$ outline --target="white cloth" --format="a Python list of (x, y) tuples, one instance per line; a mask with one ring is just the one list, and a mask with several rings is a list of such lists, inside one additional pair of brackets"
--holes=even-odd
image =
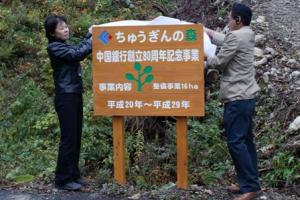
[[(112, 22), (99, 25), (95, 25), (96, 27), (99, 26), (124, 26), (136, 26), (163, 25), (167, 25), (186, 24), (194, 24), (189, 22), (183, 21), (181, 21), (177, 19), (168, 17), (160, 16), (151, 21), (135, 20), (128, 20)], [(216, 51), (216, 46), (212, 44), (210, 39), (208, 35), (204, 32), (204, 52), (207, 57), (210, 57), (215, 55)]]

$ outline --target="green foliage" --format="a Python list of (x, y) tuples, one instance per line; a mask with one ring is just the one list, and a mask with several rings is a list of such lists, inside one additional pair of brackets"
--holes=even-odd
[(0, 59), (2, 60), (6, 60), (10, 59), (13, 53), (13, 48), (15, 47), (11, 44), (6, 43), (3, 41), (1, 41), (0, 44), (1, 47), (5, 47), (3, 48), (1, 48), (0, 51)]
[[(27, 181), (38, 178), (48, 181), (52, 180), (55, 168), (59, 136), (59, 127), (57, 117), (53, 105), (53, 88), (52, 71), (46, 50), (47, 40), (44, 35), (43, 26), (44, 18), (51, 13), (62, 14), (66, 16), (70, 25), (73, 36), (72, 42), (77, 42), (87, 31), (89, 25), (107, 22), (116, 16), (121, 16), (125, 8), (117, 5), (112, 5), (112, 1), (81, 1), (77, 0), (64, 2), (58, 1), (45, 1), (41, 0), (33, 2), (15, 1), (6, 1), (0, 8), (0, 68), (0, 95), (1, 114), (0, 119), (0, 151), (5, 153), (0, 159), (0, 177), (15, 181)], [(112, 168), (112, 124), (110, 118), (94, 117), (93, 112), (92, 94), (91, 90), (92, 86), (91, 61), (87, 59), (83, 64), (83, 74), (85, 93), (83, 138), (80, 164), (83, 169), (90, 169), (101, 172)], [(126, 18), (134, 18), (128, 10)], [(93, 8), (96, 3), (96, 9)]]
[(163, 147), (159, 142), (157, 137), (153, 142), (145, 142), (143, 132), (139, 131), (135, 133), (127, 133), (126, 138), (126, 143), (127, 161), (126, 166), (128, 166), (127, 170), (128, 176), (129, 181), (141, 188), (145, 188), (154, 187), (157, 185), (163, 185), (171, 180), (174, 181), (175, 176), (173, 176), (176, 166), (176, 151), (175, 153), (176, 146), (174, 134), (168, 130), (168, 134), (166, 143)]
[[(260, 164), (261, 168), (271, 169), (263, 173), (262, 174), (263, 179), (267, 185), (276, 187), (281, 186), (287, 186), (299, 180), (300, 165), (299, 164), (300, 159), (296, 152), (292, 151), (282, 150), (275, 153), (269, 153), (268, 158), (261, 161)], [(265, 152), (272, 152), (276, 149), (282, 149), (282, 144), (286, 144), (288, 138), (288, 134), (282, 130), (282, 122), (274, 120), (267, 121), (266, 119), (270, 118), (270, 112), (271, 114), (279, 103), (280, 103), (278, 97), (269, 97), (265, 94), (263, 94), (258, 98), (257, 115), (257, 122), (266, 121), (263, 127), (256, 127), (258, 133), (259, 131), (259, 136), (256, 140), (257, 145), (258, 149), (265, 149), (266, 147), (270, 147), (270, 150)], [(261, 154), (264, 154), (263, 150)]]
[(112, 177), (112, 173), (111, 169), (105, 168), (99, 170), (95, 179), (97, 184), (101, 186), (104, 184), (109, 183), (113, 181), (112, 179), (113, 175)]
[[(16, 0), (17, 1), (6, 1), (0, 8), (0, 42), (1, 46), (0, 53), (0, 75), (1, 79), (0, 102), (1, 107), (0, 124), (0, 152), (7, 152), (1, 157), (0, 168), (0, 177), (19, 182), (41, 179), (47, 182), (53, 180), (53, 173), (55, 169), (58, 143), (60, 135), (58, 120), (53, 105), (53, 84), (52, 71), (46, 50), (47, 40), (44, 35), (43, 24), (45, 17), (51, 13), (65, 15), (71, 28), (71, 43), (77, 43), (91, 25), (125, 19), (146, 19), (150, 15), (156, 13), (146, 1), (137, 1), (134, 6), (129, 7), (120, 3), (113, 2), (109, 0), (88, 1), (76, 0), (62, 2), (57, 0), (51, 1), (38, 0), (33, 2)], [(81, 64), (84, 66), (82, 72), (85, 90), (84, 99), (84, 120), (80, 166), (84, 171), (98, 173), (102, 180), (109, 180), (113, 163), (112, 144), (112, 123), (110, 118), (93, 116), (91, 59), (87, 59)], [(134, 153), (136, 163), (142, 151), (138, 145), (133, 147), (139, 151)], [(149, 66), (144, 69), (145, 74), (151, 73)], [(147, 81), (152, 78), (148, 76)], [(141, 137), (135, 139), (141, 140)]]
[(139, 132), (133, 134), (127, 133), (126, 138), (126, 150), (127, 156), (126, 154), (127, 160), (127, 166), (129, 166), (128, 171), (134, 182), (136, 184), (141, 187), (145, 187), (146, 183), (144, 176), (146, 172), (143, 162), (146, 160), (144, 160), (145, 150), (145, 144), (144, 137), (141, 131), (137, 131)]
[(12, 180), (16, 182), (17, 183), (31, 182), (34, 178), (34, 176), (26, 174), (24, 175), (19, 173), (22, 173), (20, 172), (20, 168), (17, 167), (17, 168), (6, 175), (6, 177), (8, 180)]
[[(50, 133), (52, 132), (57, 134), (57, 130), (52, 128), (57, 127), (57, 120), (53, 116), (53, 111), (50, 105), (49, 99), (33, 81), (24, 76), (20, 76), (14, 79), (13, 85), (7, 85), (1, 81), (1, 95), (4, 99), (1, 103), (1, 112), (4, 116), (0, 123), (1, 138), (0, 143), (1, 152), (7, 152), (1, 156), (1, 170), (6, 178), (20, 182), (32, 180), (33, 176), (37, 176), (48, 168), (54, 169), (55, 163), (55, 152), (53, 148), (55, 142), (54, 138)], [(16, 92), (12, 95), (7, 92), (14, 91)], [(11, 104), (9, 106), (8, 104), (10, 100)]]
[[(188, 135), (189, 157), (189, 172), (191, 175), (189, 179), (191, 184), (214, 184), (223, 179), (225, 173), (228, 169), (230, 165), (230, 159), (226, 145), (220, 136), (220, 123), (222, 116), (222, 107), (220, 107), (215, 95), (214, 99), (208, 103), (206, 112), (207, 113), (206, 117), (200, 119), (196, 118), (189, 119), (188, 124), (189, 131)], [(169, 182), (176, 182), (176, 134), (174, 124), (169, 124), (169, 129), (166, 130), (165, 141), (163, 146), (157, 137), (154, 141), (148, 142), (144, 140), (142, 132), (139, 131), (133, 134), (127, 133), (126, 138), (127, 166), (129, 181), (140, 187), (147, 187), (167, 184)]]
[(300, 168), (300, 159), (296, 157), (292, 154), (288, 152), (279, 152), (270, 160), (272, 161), (266, 161), (271, 167), (272, 168), (264, 177), (269, 184), (273, 186), (286, 186), (290, 185), (295, 181), (300, 178), (299, 172)]
[(218, 15), (225, 18), (226, 17), (228, 16), (228, 13), (230, 9), (228, 6), (224, 6), (219, 9), (218, 10)]
[(222, 117), (222, 112), (223, 108), (218, 105), (218, 101), (216, 98), (210, 100), (206, 106), (206, 115), (202, 120), (193, 119), (189, 120), (189, 144), (190, 148), (189, 159), (193, 161), (190, 167), (193, 175), (195, 174), (197, 175), (191, 177), (191, 181), (195, 183), (207, 184), (211, 184), (215, 183), (222, 178), (224, 174), (229, 167), (229, 163), (227, 162), (230, 158), (225, 142), (222, 139), (220, 133), (220, 124)]

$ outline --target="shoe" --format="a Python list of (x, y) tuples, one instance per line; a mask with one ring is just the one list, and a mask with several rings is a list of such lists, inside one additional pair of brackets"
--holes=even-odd
[(81, 189), (82, 185), (75, 182), (70, 182), (68, 183), (67, 183), (63, 185), (56, 185), (57, 190), (58, 189), (72, 191), (77, 191)]
[(74, 181), (74, 182), (79, 184), (83, 186), (88, 186), (88, 184), (83, 178), (79, 178)]
[(234, 198), (234, 200), (252, 200), (258, 196), (259, 191), (255, 192), (251, 192), (245, 193), (241, 195), (238, 195), (240, 196)]
[(239, 186), (235, 185), (236, 184), (232, 184), (227, 188), (229, 192), (230, 191), (232, 193), (240, 193), (240, 189)]

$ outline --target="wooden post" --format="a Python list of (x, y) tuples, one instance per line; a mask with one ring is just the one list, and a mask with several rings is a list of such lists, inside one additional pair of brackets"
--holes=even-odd
[(113, 136), (114, 156), (114, 177), (117, 182), (121, 185), (125, 185), (126, 181), (126, 177), (125, 175), (126, 171), (125, 164), (125, 152), (124, 127), (124, 118), (120, 116), (114, 116), (113, 119)]
[(177, 117), (176, 127), (177, 137), (177, 187), (183, 189), (187, 189), (188, 185), (188, 158), (187, 154), (188, 150), (187, 137), (187, 117)]

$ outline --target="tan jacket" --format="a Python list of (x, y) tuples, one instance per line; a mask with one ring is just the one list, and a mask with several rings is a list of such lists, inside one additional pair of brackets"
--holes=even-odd
[(222, 73), (220, 91), (220, 100), (226, 103), (227, 102), (237, 100), (252, 99), (260, 89), (256, 82), (255, 78), (254, 57), (255, 34), (248, 25), (238, 30), (232, 31), (225, 35), (217, 32), (212, 32), (212, 42), (218, 45), (222, 45), (219, 53), (215, 56), (207, 58), (207, 64), (209, 68), (214, 68), (219, 69)]

